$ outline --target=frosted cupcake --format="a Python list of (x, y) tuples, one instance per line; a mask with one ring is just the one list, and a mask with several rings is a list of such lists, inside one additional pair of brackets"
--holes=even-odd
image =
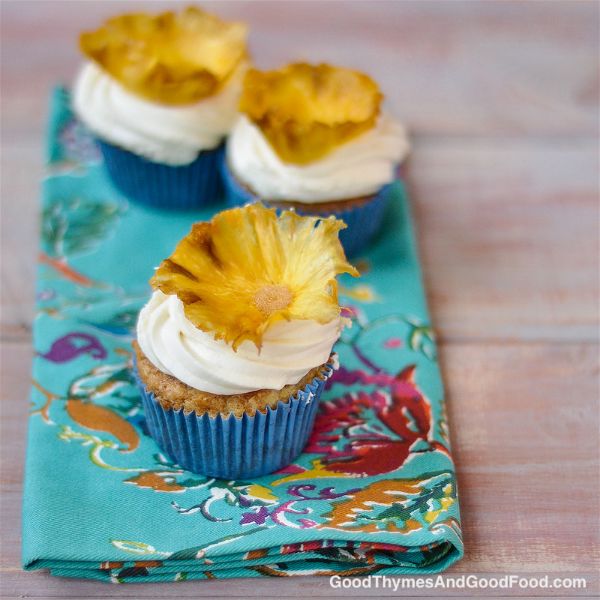
[(243, 204), (256, 199), (279, 208), (294, 208), (298, 213), (324, 216), (334, 214), (349, 226), (340, 235), (347, 254), (355, 254), (364, 248), (381, 226), (397, 166), (408, 153), (408, 138), (402, 125), (389, 115), (381, 112), (382, 95), (376, 83), (364, 73), (323, 64), (315, 65), (300, 63), (290, 65), (278, 70), (264, 72), (252, 69), (246, 74), (240, 104), (241, 116), (232, 131), (227, 143), (224, 173), (227, 200), (230, 205)]
[(163, 261), (150, 281), (155, 292), (140, 313), (137, 326), (136, 367), (149, 430), (163, 450), (184, 468), (206, 475), (231, 479), (255, 476), (275, 471), (290, 463), (302, 451), (310, 433), (323, 387), (337, 365), (332, 350), (344, 325), (337, 296), (336, 276), (342, 273), (358, 274), (346, 259), (337, 234), (344, 225), (334, 218), (302, 217), (290, 211), (277, 212), (258, 203), (218, 213), (210, 222), (196, 223), (169, 258)]
[(178, 13), (168, 12), (153, 16), (140, 13), (118, 16), (107, 20), (98, 30), (80, 35), (80, 48), (87, 59), (74, 85), (73, 103), (76, 114), (98, 139), (109, 175), (116, 187), (131, 199), (154, 207), (183, 209), (199, 207), (223, 196), (218, 164), (222, 161), (223, 141), (235, 121), (243, 78), (248, 66), (245, 24), (227, 23), (195, 7), (189, 7)]

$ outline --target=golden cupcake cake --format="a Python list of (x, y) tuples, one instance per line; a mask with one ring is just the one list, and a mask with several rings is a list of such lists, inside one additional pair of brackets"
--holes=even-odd
[(182, 209), (195, 208), (220, 198), (222, 191), (219, 170), (224, 141), (237, 117), (237, 109), (243, 79), (249, 65), (246, 41), (247, 26), (238, 22), (227, 22), (196, 7), (189, 7), (177, 12), (171, 11), (153, 15), (144, 13), (124, 14), (110, 18), (96, 30), (80, 34), (80, 48), (85, 60), (74, 85), (73, 104), (77, 116), (96, 136), (104, 157), (108, 173), (116, 187), (130, 199), (152, 207)]
[(349, 225), (340, 236), (347, 254), (355, 254), (361, 251), (375, 235), (382, 224), (386, 206), (391, 196), (390, 185), (395, 180), (397, 168), (408, 152), (408, 140), (403, 126), (387, 112), (382, 110), (383, 95), (375, 81), (366, 74), (350, 69), (323, 64), (294, 63), (273, 71), (249, 70), (245, 77), (240, 102), (241, 115), (229, 137), (223, 167), (227, 198), (229, 205), (240, 205), (257, 200), (280, 209), (294, 208), (298, 213), (322, 216), (335, 215)]
[(344, 273), (359, 274), (346, 259), (338, 234), (345, 224), (334, 218), (303, 217), (291, 211), (277, 212), (258, 203), (221, 212), (208, 222), (196, 223), (189, 234), (179, 242), (172, 255), (161, 263), (151, 280), (153, 294), (139, 314), (135, 347), (136, 371), (150, 432), (161, 447), (175, 462), (194, 472), (222, 478), (248, 477), (273, 472), (292, 462), (307, 442), (323, 387), (337, 365), (332, 349), (345, 324), (338, 301), (336, 277)]

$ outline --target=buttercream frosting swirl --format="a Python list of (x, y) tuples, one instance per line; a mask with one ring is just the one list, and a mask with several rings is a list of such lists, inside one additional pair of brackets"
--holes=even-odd
[(243, 77), (248, 66), (246, 62), (240, 64), (218, 93), (191, 105), (177, 106), (151, 102), (126, 90), (123, 86), (92, 62), (86, 62), (80, 72), (74, 85), (73, 100), (75, 112), (85, 125), (101, 138), (153, 161), (175, 166), (188, 164), (194, 161), (199, 152), (216, 148), (229, 132), (237, 117), (237, 108)]
[(370, 195), (394, 179), (396, 167), (408, 153), (409, 145), (405, 129), (399, 122), (384, 114), (379, 119), (375, 127), (340, 146), (323, 158), (305, 165), (296, 165), (284, 162), (274, 150), (259, 128), (245, 116), (241, 116), (236, 123), (227, 142), (227, 161), (233, 175), (262, 199), (273, 201), (294, 201), (308, 204), (346, 199)]
[(311, 320), (280, 321), (265, 331), (260, 352), (251, 341), (244, 341), (235, 352), (229, 344), (221, 340), (215, 340), (213, 335), (197, 328), (185, 316), (182, 302), (174, 295), (168, 295), (156, 290), (140, 313), (137, 325), (137, 340), (143, 352), (157, 369), (178, 379), (193, 388), (214, 394), (227, 395), (250, 392), (260, 389), (280, 389), (287, 385), (297, 384), (311, 369), (327, 362), (344, 325), (344, 319), (340, 317), (323, 325)]

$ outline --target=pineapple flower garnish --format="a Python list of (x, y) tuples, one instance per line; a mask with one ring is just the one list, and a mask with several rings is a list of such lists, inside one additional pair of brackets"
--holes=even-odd
[(242, 23), (234, 22), (228, 23), (195, 7), (188, 7), (177, 13), (171, 11), (156, 15), (140, 13), (128, 14), (110, 18), (97, 31), (84, 33), (80, 37), (81, 51), (129, 91), (154, 102), (172, 105), (183, 105), (197, 102), (216, 93), (241, 62), (247, 57), (246, 46), (247, 27)]
[(367, 75), (357, 71), (324, 64), (315, 65), (296, 63), (274, 71), (249, 70), (245, 78), (240, 104), (240, 109), (262, 132), (281, 159), (286, 162), (301, 165), (318, 160), (340, 145), (375, 126), (383, 97), (376, 83)]
[(291, 211), (284, 211), (278, 216), (275, 210), (258, 203), (221, 212), (210, 221), (194, 224), (190, 233), (180, 241), (172, 255), (161, 263), (150, 282), (153, 288), (168, 294), (176, 294), (183, 304), (186, 317), (198, 328), (228, 343), (236, 350), (243, 341), (250, 340), (260, 349), (263, 335), (268, 328), (282, 320), (314, 320), (324, 325), (340, 315), (336, 276), (345, 272), (357, 277), (358, 272), (346, 259), (338, 234), (347, 225), (333, 216), (326, 218), (300, 216)]

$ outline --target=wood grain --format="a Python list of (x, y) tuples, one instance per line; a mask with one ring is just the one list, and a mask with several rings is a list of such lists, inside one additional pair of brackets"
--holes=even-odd
[[(597, 264), (598, 246), (597, 143), (586, 139), (549, 144), (538, 140), (453, 139), (417, 139), (408, 170), (408, 181), (420, 235), (420, 244), (431, 309), (440, 338), (447, 340), (595, 340), (597, 335), (599, 279)], [(6, 170), (14, 175), (2, 186), (5, 198), (31, 198), (28, 202), (6, 202), (4, 213), (8, 226), (4, 235), (8, 248), (19, 248), (3, 266), (3, 293), (1, 319), (4, 335), (12, 339), (27, 339), (33, 310), (36, 247), (38, 182), (24, 166), (33, 164), (38, 145), (16, 147), (4, 160)]]
[(598, 266), (598, 141), (576, 139), (556, 141), (521, 139), (422, 140), (417, 139), (408, 172), (408, 179), (414, 201), (429, 299), (440, 335), (447, 341), (506, 340), (597, 340), (599, 279)]
[[(270, 2), (202, 2), (222, 15), (247, 21), (252, 32), (251, 47), (254, 60), (261, 66), (275, 66), (292, 59), (336, 62), (366, 69), (381, 81), (391, 106), (402, 116), (416, 133), (439, 136), (451, 134), (502, 135), (540, 134), (593, 136), (597, 125), (598, 74), (596, 57), (598, 6), (594, 2), (414, 2), (367, 1), (359, 2), (285, 2), (285, 9)], [(80, 60), (75, 42), (80, 31), (95, 27), (103, 17), (125, 10), (132, 3), (106, 1), (100, 2), (55, 1), (51, 3), (4, 1), (2, 7), (4, 17), (3, 44), (8, 50), (15, 48), (14, 60), (4, 60), (3, 83), (11, 92), (6, 112), (8, 133), (16, 127), (37, 131), (44, 125), (44, 94), (57, 81), (70, 81)], [(157, 10), (180, 2), (148, 2)], [(34, 68), (36, 77), (25, 77), (28, 68)]]
[[(589, 343), (532, 344), (486, 342), (478, 344), (441, 344), (442, 368), (446, 376), (450, 425), (458, 476), (467, 558), (449, 571), (453, 573), (519, 573), (586, 574), (594, 585), (594, 572), (600, 558), (598, 546), (599, 524), (592, 511), (597, 504), (598, 477), (597, 462), (598, 414), (590, 410), (590, 399), (598, 396), (597, 348)], [(168, 594), (217, 597), (232, 589), (241, 597), (257, 597), (264, 594), (305, 596), (330, 592), (327, 582), (319, 578), (306, 578), (299, 584), (269, 580), (249, 583), (241, 579), (231, 583), (211, 582), (117, 587), (56, 579), (37, 573), (19, 572), (20, 504), (21, 460), (7, 462), (3, 474), (2, 521), (12, 526), (3, 530), (5, 547), (0, 568), (7, 595), (42, 584), (48, 596), (76, 597), (110, 590), (110, 597)], [(11, 453), (20, 456), (24, 454), (27, 403), (22, 401), (28, 392), (30, 348), (26, 342), (12, 342), (4, 345), (12, 368), (7, 374), (1, 437), (10, 436), (13, 443)]]
[[(382, 82), (389, 107), (406, 121), (413, 133), (414, 149), (407, 171), (433, 319), (439, 333), (441, 362), (447, 387), (454, 452), (458, 471), (467, 556), (450, 573), (545, 573), (587, 576), (588, 588), (579, 595), (597, 595), (600, 537), (598, 522), (599, 277), (598, 200), (598, 4), (594, 2), (348, 2), (226, 2), (202, 3), (225, 16), (241, 18), (251, 23), (253, 56), (260, 66), (273, 66), (294, 58), (329, 61), (364, 68)], [(2, 447), (0, 587), (3, 597), (301, 597), (390, 595), (394, 592), (345, 591), (334, 595), (326, 579), (238, 580), (116, 586), (53, 578), (44, 573), (23, 573), (20, 568), (20, 502), (30, 368), (39, 181), (42, 174), (44, 129), (48, 91), (57, 81), (70, 82), (79, 62), (75, 41), (79, 31), (96, 25), (100, 18), (132, 7), (126, 2), (3, 2), (2, 10), (2, 149), (1, 368), (0, 439)], [(544, 596), (544, 592), (511, 590), (506, 595)], [(157, 9), (174, 3), (156, 2)]]

